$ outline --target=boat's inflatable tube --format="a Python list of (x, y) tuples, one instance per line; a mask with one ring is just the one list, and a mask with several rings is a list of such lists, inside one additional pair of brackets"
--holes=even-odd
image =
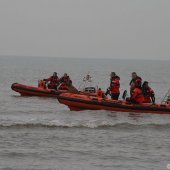
[(154, 104), (154, 105), (149, 103), (141, 104), (133, 104), (122, 101), (117, 101), (109, 99), (103, 99), (91, 96), (76, 94), (66, 93), (62, 93), (64, 94), (61, 94), (57, 97), (60, 103), (63, 104), (67, 105), (70, 109), (71, 110), (77, 110), (75, 111), (84, 110), (108, 110), (113, 111), (128, 112), (147, 113), (167, 114), (170, 114), (170, 105), (166, 104), (162, 105), (163, 104)]
[(15, 83), (13, 85), (12, 83), (11, 89), (14, 91), (19, 93), (23, 96), (35, 96), (50, 97), (56, 97), (60, 94), (68, 91), (64, 90), (59, 90), (57, 91), (53, 89), (45, 89), (38, 87), (31, 86)]

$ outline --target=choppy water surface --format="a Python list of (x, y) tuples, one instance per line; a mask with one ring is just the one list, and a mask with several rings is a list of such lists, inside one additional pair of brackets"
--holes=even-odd
[(0, 169), (5, 170), (91, 170), (125, 170), (162, 170), (167, 169), (167, 164), (170, 164), (170, 115), (136, 114), (102, 111), (92, 111), (70, 112), (67, 107), (58, 103), (56, 99), (32, 97), (21, 97), (10, 89), (11, 84), (16, 82), (33, 85), (37, 85), (37, 80), (48, 77), (54, 71), (58, 71), (60, 76), (65, 72), (69, 73), (74, 82), (75, 86), (79, 86), (84, 75), (90, 72), (94, 78), (95, 82), (105, 90), (109, 83), (109, 75), (111, 71), (116, 71), (121, 78), (121, 91), (129, 88), (128, 83), (130, 79), (130, 73), (134, 71), (138, 72), (144, 79), (150, 82), (156, 93), (157, 102), (160, 102), (168, 88), (170, 88), (170, 62), (164, 61), (146, 61), (124, 60), (65, 59), (47, 58), (34, 58), (28, 57), (24, 58), (18, 57), (1, 57), (0, 60), (0, 151)]

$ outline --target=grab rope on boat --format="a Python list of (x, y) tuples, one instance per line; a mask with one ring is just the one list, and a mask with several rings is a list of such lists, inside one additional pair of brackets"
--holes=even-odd
[(162, 104), (170, 104), (170, 88), (164, 97), (161, 103)]

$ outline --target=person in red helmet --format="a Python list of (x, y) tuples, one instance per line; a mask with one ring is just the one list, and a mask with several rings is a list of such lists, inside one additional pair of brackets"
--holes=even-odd
[(64, 90), (68, 90), (68, 86), (72, 85), (72, 82), (70, 78), (67, 74), (66, 72), (64, 75), (64, 76), (59, 79), (60, 85), (60, 89)]
[(100, 87), (97, 91), (97, 96), (98, 98), (102, 98), (105, 99), (106, 98), (105, 94), (101, 89)]
[(137, 84), (135, 84), (137, 80), (140, 80), (142, 83), (142, 78), (138, 76), (136, 72), (132, 72), (132, 78), (129, 84), (130, 86), (130, 94), (132, 92), (136, 85)]
[(135, 82), (135, 86), (133, 90), (131, 92), (131, 96), (130, 101), (133, 103), (139, 104), (144, 103), (145, 99), (144, 101), (144, 96), (142, 92), (142, 88), (141, 85), (142, 83), (140, 79), (137, 79)]
[(114, 100), (118, 100), (120, 93), (120, 77), (115, 74), (117, 73), (113, 72), (112, 72), (110, 76), (110, 86), (106, 93), (107, 94), (105, 95), (110, 94), (112, 99)]
[(154, 105), (155, 101), (155, 94), (152, 88), (150, 88), (149, 83), (146, 81), (145, 81), (142, 86), (142, 91), (144, 96), (144, 100), (146, 100), (143, 102), (147, 103), (151, 103), (151, 101)]
[(58, 76), (56, 72), (54, 72), (52, 76), (51, 75), (48, 79), (44, 79), (44, 80), (46, 83), (49, 82), (48, 87), (50, 89), (57, 89), (57, 88), (59, 84), (59, 80)]

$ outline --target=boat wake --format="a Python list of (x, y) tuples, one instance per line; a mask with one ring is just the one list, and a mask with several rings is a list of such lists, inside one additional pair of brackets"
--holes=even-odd
[(127, 129), (150, 128), (160, 129), (164, 128), (169, 129), (170, 127), (170, 123), (162, 124), (151, 123), (145, 124), (135, 124), (124, 122), (126, 123), (112, 123), (102, 122), (97, 124), (95, 123), (90, 122), (86, 123), (78, 124), (74, 123), (67, 124), (55, 123), (22, 123), (4, 124), (0, 124), (0, 129), (8, 129), (25, 128), (31, 129), (42, 128), (87, 128), (96, 129), (101, 128), (103, 129), (108, 128), (123, 129)]

